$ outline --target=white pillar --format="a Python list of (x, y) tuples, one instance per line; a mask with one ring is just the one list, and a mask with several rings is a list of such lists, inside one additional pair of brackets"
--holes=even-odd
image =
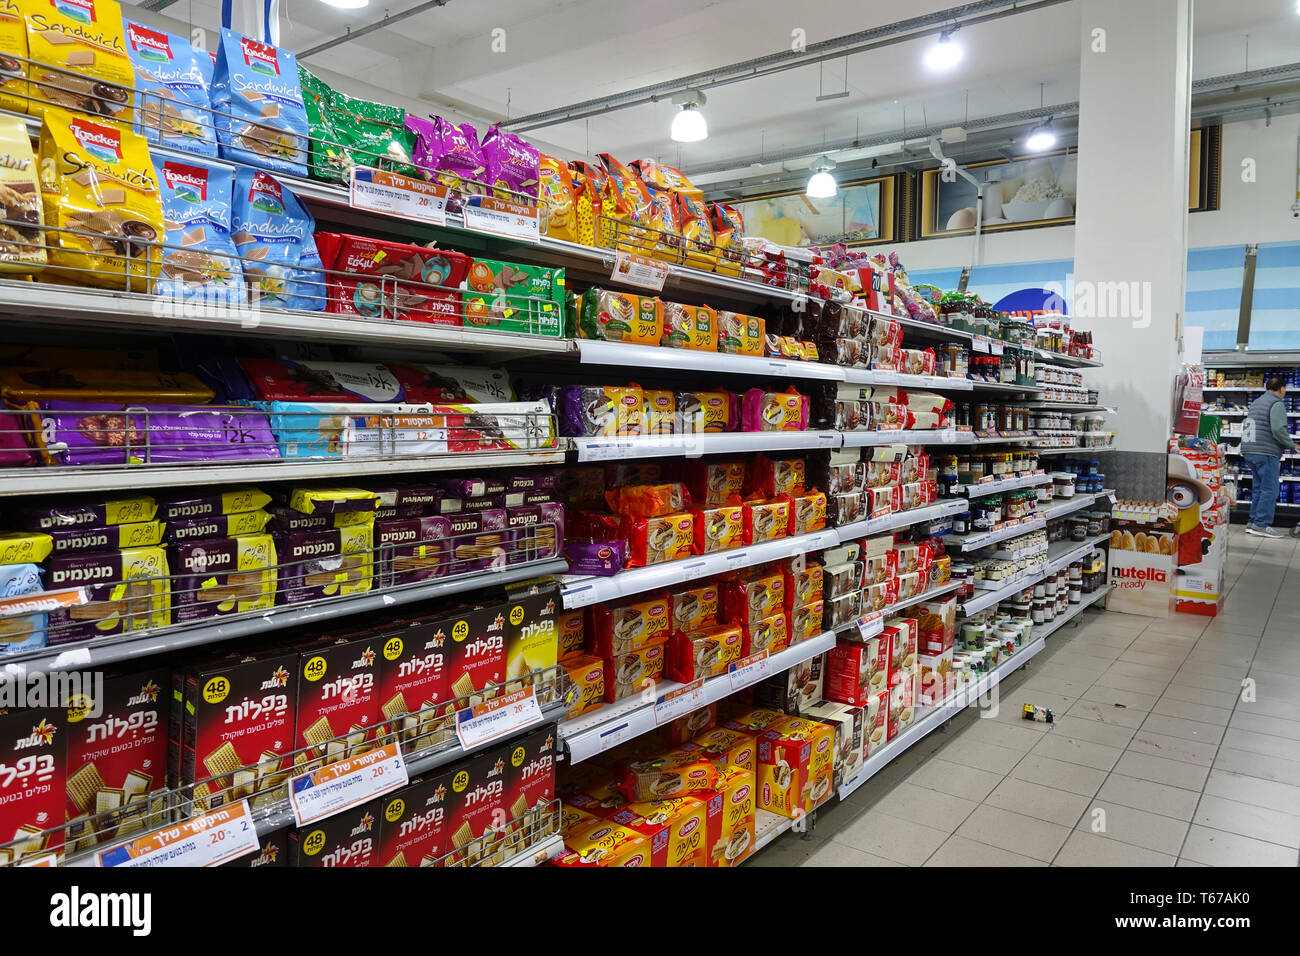
[(1118, 404), (1120, 413), (1111, 419), (1121, 451), (1163, 453), (1170, 428), (1172, 379), (1178, 362), (1179, 315), (1183, 312), (1187, 246), (1192, 0), (1080, 0), (1080, 23), (1082, 38), (1073, 307), (1076, 327), (1091, 330), (1105, 367), (1087, 375), (1102, 391), (1103, 400)]

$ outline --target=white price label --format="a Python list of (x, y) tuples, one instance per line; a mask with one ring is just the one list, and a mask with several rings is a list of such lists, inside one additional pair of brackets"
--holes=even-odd
[(465, 228), (506, 238), (536, 243), (540, 240), (538, 206), (491, 197), (476, 196), (468, 198), (463, 208)]
[(762, 679), (775, 669), (771, 665), (768, 651), (764, 650), (734, 662), (729, 665), (728, 669), (732, 691), (737, 691)]
[(980, 335), (974, 335), (972, 338), (972, 351), (987, 353), (990, 351), (990, 341), (987, 337)]
[(635, 448), (636, 442), (631, 439), (614, 439), (610, 440), (585, 440), (579, 444), (582, 461), (599, 461), (615, 459), (623, 459), (629, 456)]
[(681, 575), (683, 581), (689, 581), (697, 579), (708, 574), (708, 564), (705, 560), (687, 562), (681, 566)]
[(407, 768), (398, 746), (395, 742), (291, 778), (289, 782), (289, 800), (297, 825), (303, 826), (344, 811), (409, 783)]
[(446, 186), (367, 167), (353, 167), (350, 180), (349, 203), (354, 208), (440, 225), (445, 225), (448, 190)]
[(657, 698), (655, 708), (656, 725), (667, 723), (692, 712), (706, 703), (702, 678), (667, 693)]
[(859, 638), (865, 641), (883, 633), (883, 612), (872, 612), (858, 619)]
[(1001, 341), (995, 340), (989, 340), (989, 346), (990, 354), (997, 356), (1002, 356), (1004, 353), (1004, 345)]
[(126, 843), (98, 851), (96, 858), (100, 867), (213, 867), (259, 850), (260, 846), (247, 800), (241, 801), (173, 826), (157, 830)]
[(542, 714), (533, 687), (527, 687), (457, 712), (456, 732), (463, 748), (469, 750), (541, 722)]
[(897, 372), (893, 370), (875, 370), (874, 375), (874, 380), (876, 384), (885, 385), (899, 385), (899, 376)]
[(668, 263), (640, 255), (618, 251), (611, 276), (612, 281), (654, 291), (662, 291), (670, 269)]

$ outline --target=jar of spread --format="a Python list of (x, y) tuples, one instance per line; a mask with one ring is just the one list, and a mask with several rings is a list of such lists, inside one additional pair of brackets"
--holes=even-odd
[(1036, 625), (1042, 625), (1046, 620), (1046, 599), (1043, 597), (1035, 597), (1031, 612), (1031, 621)]
[(952, 518), (952, 532), (957, 535), (964, 535), (970, 532), (971, 526), (971, 513), (969, 510), (955, 514)]
[(1068, 498), (1073, 497), (1075, 493), (1075, 486), (1076, 480), (1075, 476), (1066, 472), (1058, 472), (1053, 474), (1053, 489), (1055, 497)]
[(982, 621), (973, 620), (962, 623), (962, 644), (969, 650), (981, 650), (987, 637), (987, 627)]

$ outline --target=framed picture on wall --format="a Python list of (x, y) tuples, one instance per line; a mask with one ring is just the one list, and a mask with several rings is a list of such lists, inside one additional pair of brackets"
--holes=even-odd
[(885, 176), (840, 184), (836, 196), (824, 199), (812, 199), (802, 189), (749, 197), (733, 204), (743, 216), (747, 235), (760, 236), (778, 244), (797, 247), (820, 246), (842, 243), (852, 246), (900, 241), (896, 226), (896, 176)]
[[(1070, 223), (1074, 219), (1077, 170), (1077, 150), (1071, 149), (1010, 160), (995, 160), (967, 165), (965, 169), (983, 184), (984, 196), (981, 231), (988, 231)], [(952, 182), (945, 181), (942, 168), (920, 171), (919, 234), (921, 238), (972, 233), (976, 222), (977, 191), (975, 186), (959, 176), (952, 176)]]

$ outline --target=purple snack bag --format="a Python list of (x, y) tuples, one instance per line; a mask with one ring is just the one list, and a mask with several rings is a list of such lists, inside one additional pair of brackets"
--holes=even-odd
[(515, 547), (509, 556), (510, 564), (556, 557), (558, 553), (558, 543), (564, 541), (564, 505), (557, 503), (507, 508), (508, 525), (515, 533)]
[(491, 126), (483, 138), (481, 147), (485, 163), (485, 173), (483, 178), (492, 188), (493, 194), (502, 199), (520, 201), (520, 192), (536, 200), (538, 194), (539, 150), (513, 133), (501, 131), (497, 126)]
[(568, 541), (565, 545), (565, 554), (569, 561), (571, 573), (610, 576), (617, 574), (622, 570), (626, 559), (626, 542), (622, 540), (608, 541)]
[(469, 122), (458, 127), (441, 117), (435, 117), (432, 121), (407, 114), (405, 124), (407, 129), (415, 133), (416, 141), (412, 154), (413, 163), (423, 171), (429, 179), (446, 185), (452, 192), (448, 202), (448, 209), (457, 210), (461, 207), (457, 194), (475, 195), (482, 192), (482, 187), (476, 184), (484, 180), (485, 164), (475, 128)]
[[(43, 451), (51, 464), (64, 465), (220, 461), (279, 458), (279, 453), (266, 416), (243, 408), (219, 406), (158, 405), (145, 406), (59, 401), (40, 402)], [(145, 407), (147, 412), (126, 413), (127, 408)]]
[(513, 537), (507, 529), (507, 515), (505, 509), (493, 509), (482, 511), (449, 515), (452, 558), (450, 573), (461, 574), (474, 572), (506, 564), (512, 547)]

